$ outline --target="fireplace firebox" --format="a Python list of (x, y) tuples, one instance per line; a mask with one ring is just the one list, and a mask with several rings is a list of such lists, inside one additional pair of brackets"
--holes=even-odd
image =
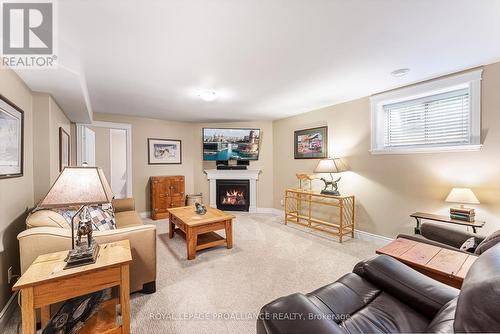
[(250, 203), (250, 187), (249, 180), (235, 180), (217, 179), (216, 182), (216, 202), (217, 208), (221, 210), (232, 211), (244, 211), (248, 212)]

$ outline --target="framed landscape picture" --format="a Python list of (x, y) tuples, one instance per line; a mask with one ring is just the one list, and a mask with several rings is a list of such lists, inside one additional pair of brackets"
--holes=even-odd
[(315, 159), (326, 158), (328, 155), (328, 126), (322, 126), (324, 127), (310, 128), (311, 129), (298, 130), (294, 132), (294, 159)]
[(0, 95), (0, 178), (4, 178), (19, 177), (23, 175), (23, 145), (24, 117), (23, 111)]
[(148, 138), (148, 165), (173, 164), (182, 164), (182, 153), (181, 140), (165, 139)]
[(59, 127), (59, 165), (60, 173), (66, 166), (67, 168), (70, 164), (70, 135), (61, 127)]

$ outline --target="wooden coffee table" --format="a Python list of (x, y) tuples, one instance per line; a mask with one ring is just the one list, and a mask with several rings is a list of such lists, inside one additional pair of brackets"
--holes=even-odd
[[(203, 215), (198, 215), (195, 210), (194, 206), (181, 207), (168, 209), (169, 215), (169, 238), (173, 238), (174, 232), (178, 232), (185, 238), (187, 246), (187, 256), (188, 260), (194, 259), (196, 255), (196, 251), (216, 246), (225, 244), (228, 249), (232, 248), (232, 220), (236, 217), (215, 208), (207, 208), (207, 212)], [(225, 229), (226, 239), (213, 231)]]
[(460, 288), (469, 269), (477, 258), (477, 256), (415, 241), (403, 238), (398, 238), (375, 252), (378, 254), (383, 254), (388, 255), (406, 264), (416, 270), (443, 283), (456, 288)]

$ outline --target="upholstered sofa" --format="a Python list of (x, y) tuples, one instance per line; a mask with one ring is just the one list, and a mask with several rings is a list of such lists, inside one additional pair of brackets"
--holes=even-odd
[(481, 255), (471, 267), (460, 290), (447, 286), (420, 273), (390, 257), (383, 255), (358, 263), (352, 272), (334, 282), (307, 294), (297, 293), (276, 299), (262, 308), (257, 323), (257, 334), (298, 333), (423, 333), (471, 333), (500, 332), (500, 244), (496, 244)]
[[(93, 235), (98, 243), (105, 243), (127, 239), (131, 242), (133, 261), (130, 266), (130, 292), (141, 291), (145, 293), (155, 293), (156, 269), (156, 229), (154, 225), (145, 224), (135, 210), (135, 204), (133, 199), (117, 199), (112, 202), (115, 212), (116, 229), (103, 231), (94, 231)], [(26, 221), (27, 229), (18, 235), (20, 250), (20, 261), (22, 274), (26, 271), (29, 266), (39, 255), (59, 251), (71, 249), (71, 237), (70, 228), (63, 216), (56, 212), (49, 210), (40, 210), (30, 215)]]

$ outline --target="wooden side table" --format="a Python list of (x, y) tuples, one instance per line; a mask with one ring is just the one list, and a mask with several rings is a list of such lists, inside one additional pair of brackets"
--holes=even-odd
[(477, 258), (475, 255), (462, 252), (456, 251), (403, 238), (398, 238), (376, 251), (377, 254), (384, 254), (392, 257), (404, 263), (423, 274), (450, 286), (460, 289), (464, 279), (469, 269)]
[(65, 261), (68, 251), (47, 254), (39, 256), (15, 284), (13, 290), (21, 290), (22, 333), (27, 334), (36, 333), (36, 316), (35, 309), (41, 308), (42, 329), (46, 326), (50, 319), (50, 305), (59, 302), (75, 297), (98, 291), (119, 285), (120, 293), (120, 301), (122, 313), (122, 325), (116, 325), (116, 316), (107, 319), (114, 322), (109, 331), (113, 333), (130, 333), (129, 274), (129, 264), (133, 261), (128, 239), (116, 242), (100, 245), (100, 252), (96, 263), (64, 270)]

